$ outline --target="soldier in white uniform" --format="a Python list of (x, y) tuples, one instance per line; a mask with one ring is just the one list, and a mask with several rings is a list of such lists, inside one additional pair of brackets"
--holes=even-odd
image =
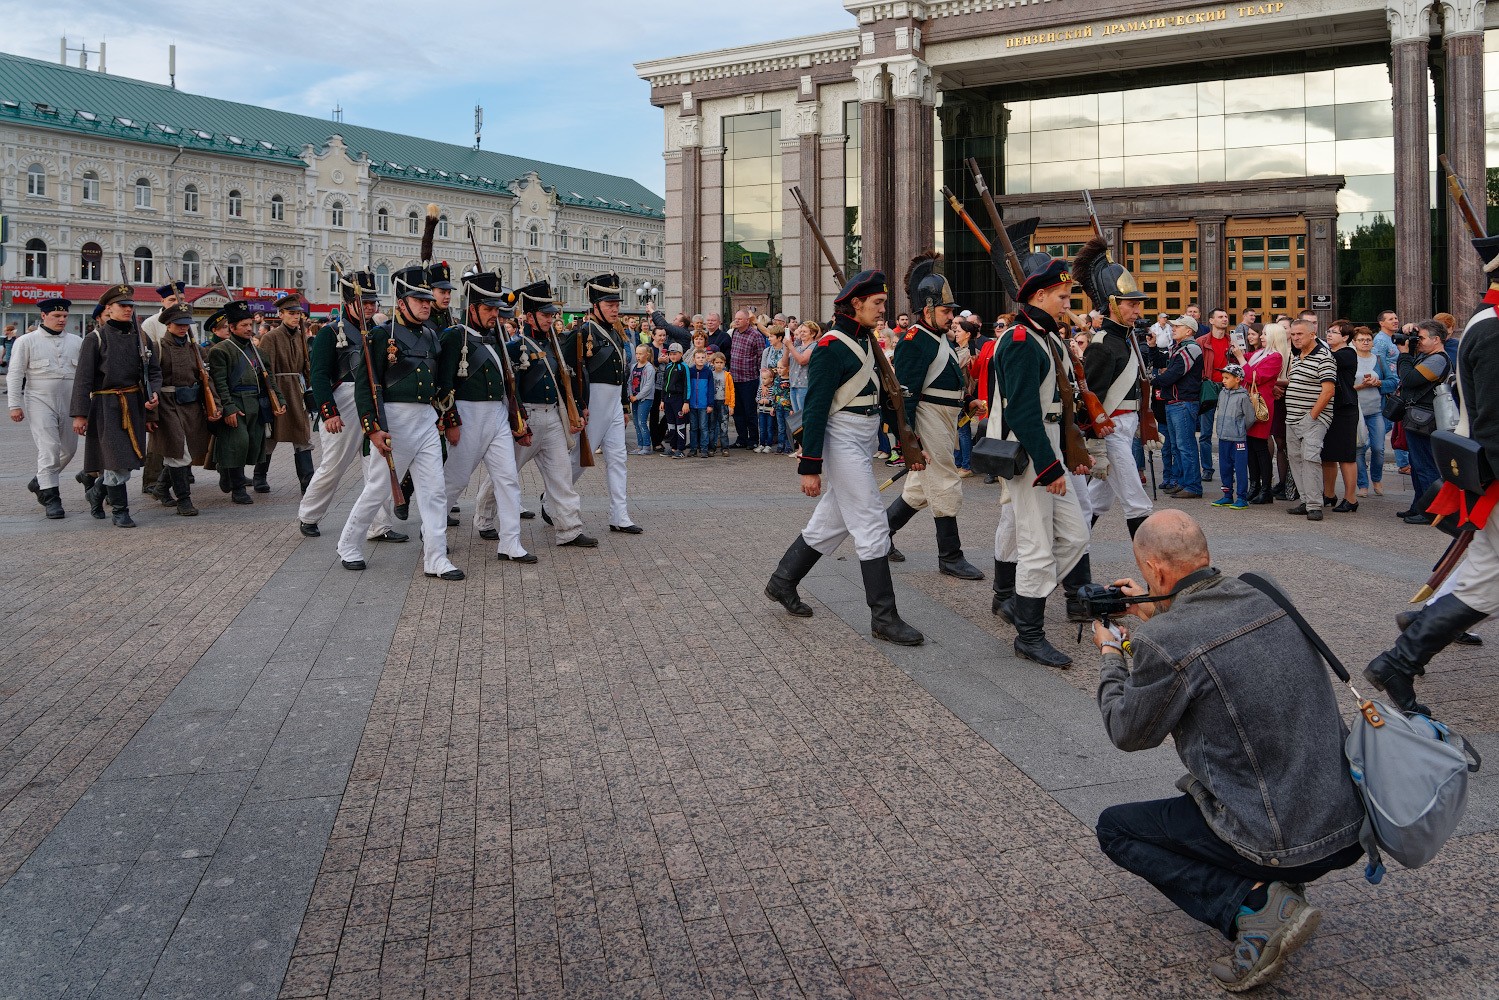
[[(186, 285), (183, 281), (167, 283), (154, 289), (161, 300), (159, 312), (139, 322), (142, 329), (157, 345), (167, 332), (166, 316), (170, 310), (182, 303)], [(154, 481), (154, 476), (150, 479)]]
[[(801, 601), (796, 587), (822, 555), (831, 555), (845, 538), (851, 538), (859, 560), (873, 637), (902, 645), (921, 645), (924, 635), (901, 619), (897, 609), (888, 558), (890, 546), (889, 529), (871, 464), (882, 414), (903, 402), (884, 396), (876, 372), (874, 326), (883, 317), (889, 290), (883, 273), (867, 269), (851, 277), (836, 299), (833, 324), (811, 355), (802, 428), (801, 489), (809, 497), (821, 497), (809, 523), (785, 553), (765, 588), (766, 596), (797, 617), (811, 617), (812, 609)], [(925, 455), (905, 455), (912, 473), (925, 468)]]
[(66, 330), (71, 301), (52, 297), (38, 302), (41, 324), (15, 341), (6, 378), (10, 418), (17, 423), (28, 419), (37, 452), (37, 475), (27, 484), (51, 520), (65, 517), (59, 494), (60, 474), (74, 457), (79, 439), (73, 429), (69, 406), (83, 338)]

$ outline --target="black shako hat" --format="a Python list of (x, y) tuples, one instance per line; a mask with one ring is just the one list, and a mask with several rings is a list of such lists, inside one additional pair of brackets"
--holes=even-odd
[(455, 290), (452, 280), (450, 265), (445, 261), (437, 261), (427, 267), (426, 272), (427, 286), (432, 289)]
[(549, 282), (544, 279), (522, 287), (516, 290), (519, 311), (523, 313), (544, 313), (553, 314), (560, 313), (561, 309), (554, 303)]
[(621, 283), (619, 276), (614, 273), (605, 273), (589, 279), (585, 285), (590, 304), (597, 304), (603, 302), (618, 302), (622, 301), (620, 289)]
[(1490, 275), (1491, 281), (1499, 281), (1494, 272), (1499, 271), (1499, 263), (1495, 263), (1499, 258), (1499, 235), (1472, 239), (1471, 244), (1479, 254), (1484, 264), (1484, 272)]
[(942, 256), (929, 250), (913, 259), (906, 275), (905, 284), (910, 310), (918, 315), (928, 306), (958, 307), (945, 276), (936, 270)]
[(1024, 304), (1038, 292), (1060, 284), (1072, 285), (1073, 279), (1069, 264), (1065, 259), (1053, 258), (1048, 255), (1038, 253), (1030, 256), (1027, 260), (1025, 266), (1027, 277), (1016, 297), (1019, 303)]
[(879, 294), (888, 294), (888, 283), (883, 272), (876, 270), (863, 270), (850, 277), (834, 301), (835, 308), (846, 307), (853, 298), (864, 297)]
[(244, 320), (253, 318), (253, 313), (248, 303), (241, 300), (232, 300), (223, 308), (225, 318), (231, 327)]
[(469, 305), (486, 305), (496, 307), (503, 318), (513, 318), (517, 297), (515, 293), (503, 288), (501, 276), (493, 272), (480, 272), (463, 275), (462, 282), (468, 295)]
[(428, 301), (434, 301), (428, 282), (427, 269), (419, 265), (414, 265), (398, 270), (391, 275), (396, 298), (411, 298)]
[(40, 300), (37, 304), (37, 309), (42, 315), (56, 311), (69, 311), (72, 304), (70, 300), (60, 297), (50, 297)]
[(363, 300), (379, 300), (374, 275), (368, 271), (362, 270), (353, 272), (344, 272), (340, 278), (340, 287), (342, 298), (345, 302), (352, 302), (356, 294)]

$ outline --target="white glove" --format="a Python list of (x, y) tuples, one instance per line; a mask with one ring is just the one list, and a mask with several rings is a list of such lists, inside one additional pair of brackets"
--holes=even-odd
[(1159, 438), (1143, 444), (1144, 450), (1149, 453), (1158, 453), (1163, 450), (1163, 446), (1162, 442)]
[(1109, 470), (1109, 462), (1105, 440), (1098, 438), (1089, 438), (1084, 440), (1087, 452), (1093, 459), (1093, 464), (1088, 474), (1092, 479), (1103, 481), (1108, 478)]

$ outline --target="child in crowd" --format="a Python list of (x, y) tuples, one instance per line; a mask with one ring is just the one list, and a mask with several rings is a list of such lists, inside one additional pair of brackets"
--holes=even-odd
[(696, 350), (693, 357), (693, 366), (689, 371), (688, 392), (691, 432), (689, 457), (709, 457), (710, 426), (715, 415), (715, 383), (714, 372), (707, 364), (707, 351)]
[(1219, 440), (1219, 467), (1221, 471), (1222, 497), (1212, 503), (1213, 507), (1230, 507), (1239, 511), (1248, 507), (1247, 431), (1257, 420), (1252, 400), (1243, 385), (1244, 371), (1240, 365), (1229, 364), (1220, 369), (1223, 377), (1222, 389), (1218, 400), (1215, 430)]
[(715, 404), (717, 408), (718, 419), (712, 421), (713, 436), (710, 445), (710, 452), (716, 446), (719, 457), (727, 457), (728, 430), (735, 403), (735, 384), (731, 374), (727, 370), (727, 358), (722, 352), (715, 352), (711, 358), (715, 382)]
[(636, 364), (631, 369), (629, 388), (630, 388), (631, 413), (636, 435), (637, 448), (633, 453), (637, 455), (647, 455), (652, 453), (652, 444), (650, 432), (650, 419), (656, 388), (655, 366), (652, 362), (653, 351), (650, 346), (642, 345), (635, 349)]
[(671, 343), (668, 352), (668, 361), (658, 408), (663, 417), (666, 429), (663, 454), (667, 457), (678, 459), (685, 457), (689, 409), (687, 400), (688, 384), (688, 374), (686, 366), (682, 361), (682, 349), (679, 343)]
[(774, 372), (769, 368), (762, 368), (761, 373), (761, 382), (757, 398), (758, 429), (759, 439), (762, 443), (754, 448), (756, 452), (764, 454), (772, 451), (772, 445), (766, 443), (775, 439), (775, 385)]
[(776, 453), (781, 454), (790, 454), (793, 450), (790, 434), (789, 421), (792, 403), (791, 398), (789, 368), (789, 357), (784, 355), (779, 359), (774, 385), (774, 398), (777, 438)]

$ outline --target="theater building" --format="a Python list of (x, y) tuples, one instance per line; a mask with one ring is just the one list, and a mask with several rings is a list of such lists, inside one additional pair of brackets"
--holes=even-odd
[(1091, 232), (1080, 190), (1089, 188), (1117, 256), (1136, 273), (1155, 311), (1178, 313), (1191, 301), (1240, 313), (1300, 310), (1367, 321), (1390, 305), (1412, 320), (1445, 309), (1465, 318), (1485, 287), (1458, 213), (1449, 210), (1436, 159), (1446, 153), (1481, 210), (1499, 188), (1486, 171), (1488, 143), (1499, 141), (1499, 121), (1485, 122), (1485, 89), (1499, 54), (1499, 9), (1476, 0), (1307, 0), (1174, 6), (1131, 0), (847, 0), (848, 30), (637, 64), (664, 116), (667, 185), (665, 270), (668, 292), (701, 309), (753, 303), (803, 316), (828, 316), (835, 285), (787, 190), (799, 186), (844, 267), (879, 266), (898, 278), (911, 256), (932, 245), (946, 253), (948, 273), (962, 302), (991, 317), (1005, 304), (988, 259), (938, 193), (948, 184), (978, 220), (986, 219), (965, 161), (976, 158), (1008, 219), (1040, 216), (1039, 246), (1070, 255)]

